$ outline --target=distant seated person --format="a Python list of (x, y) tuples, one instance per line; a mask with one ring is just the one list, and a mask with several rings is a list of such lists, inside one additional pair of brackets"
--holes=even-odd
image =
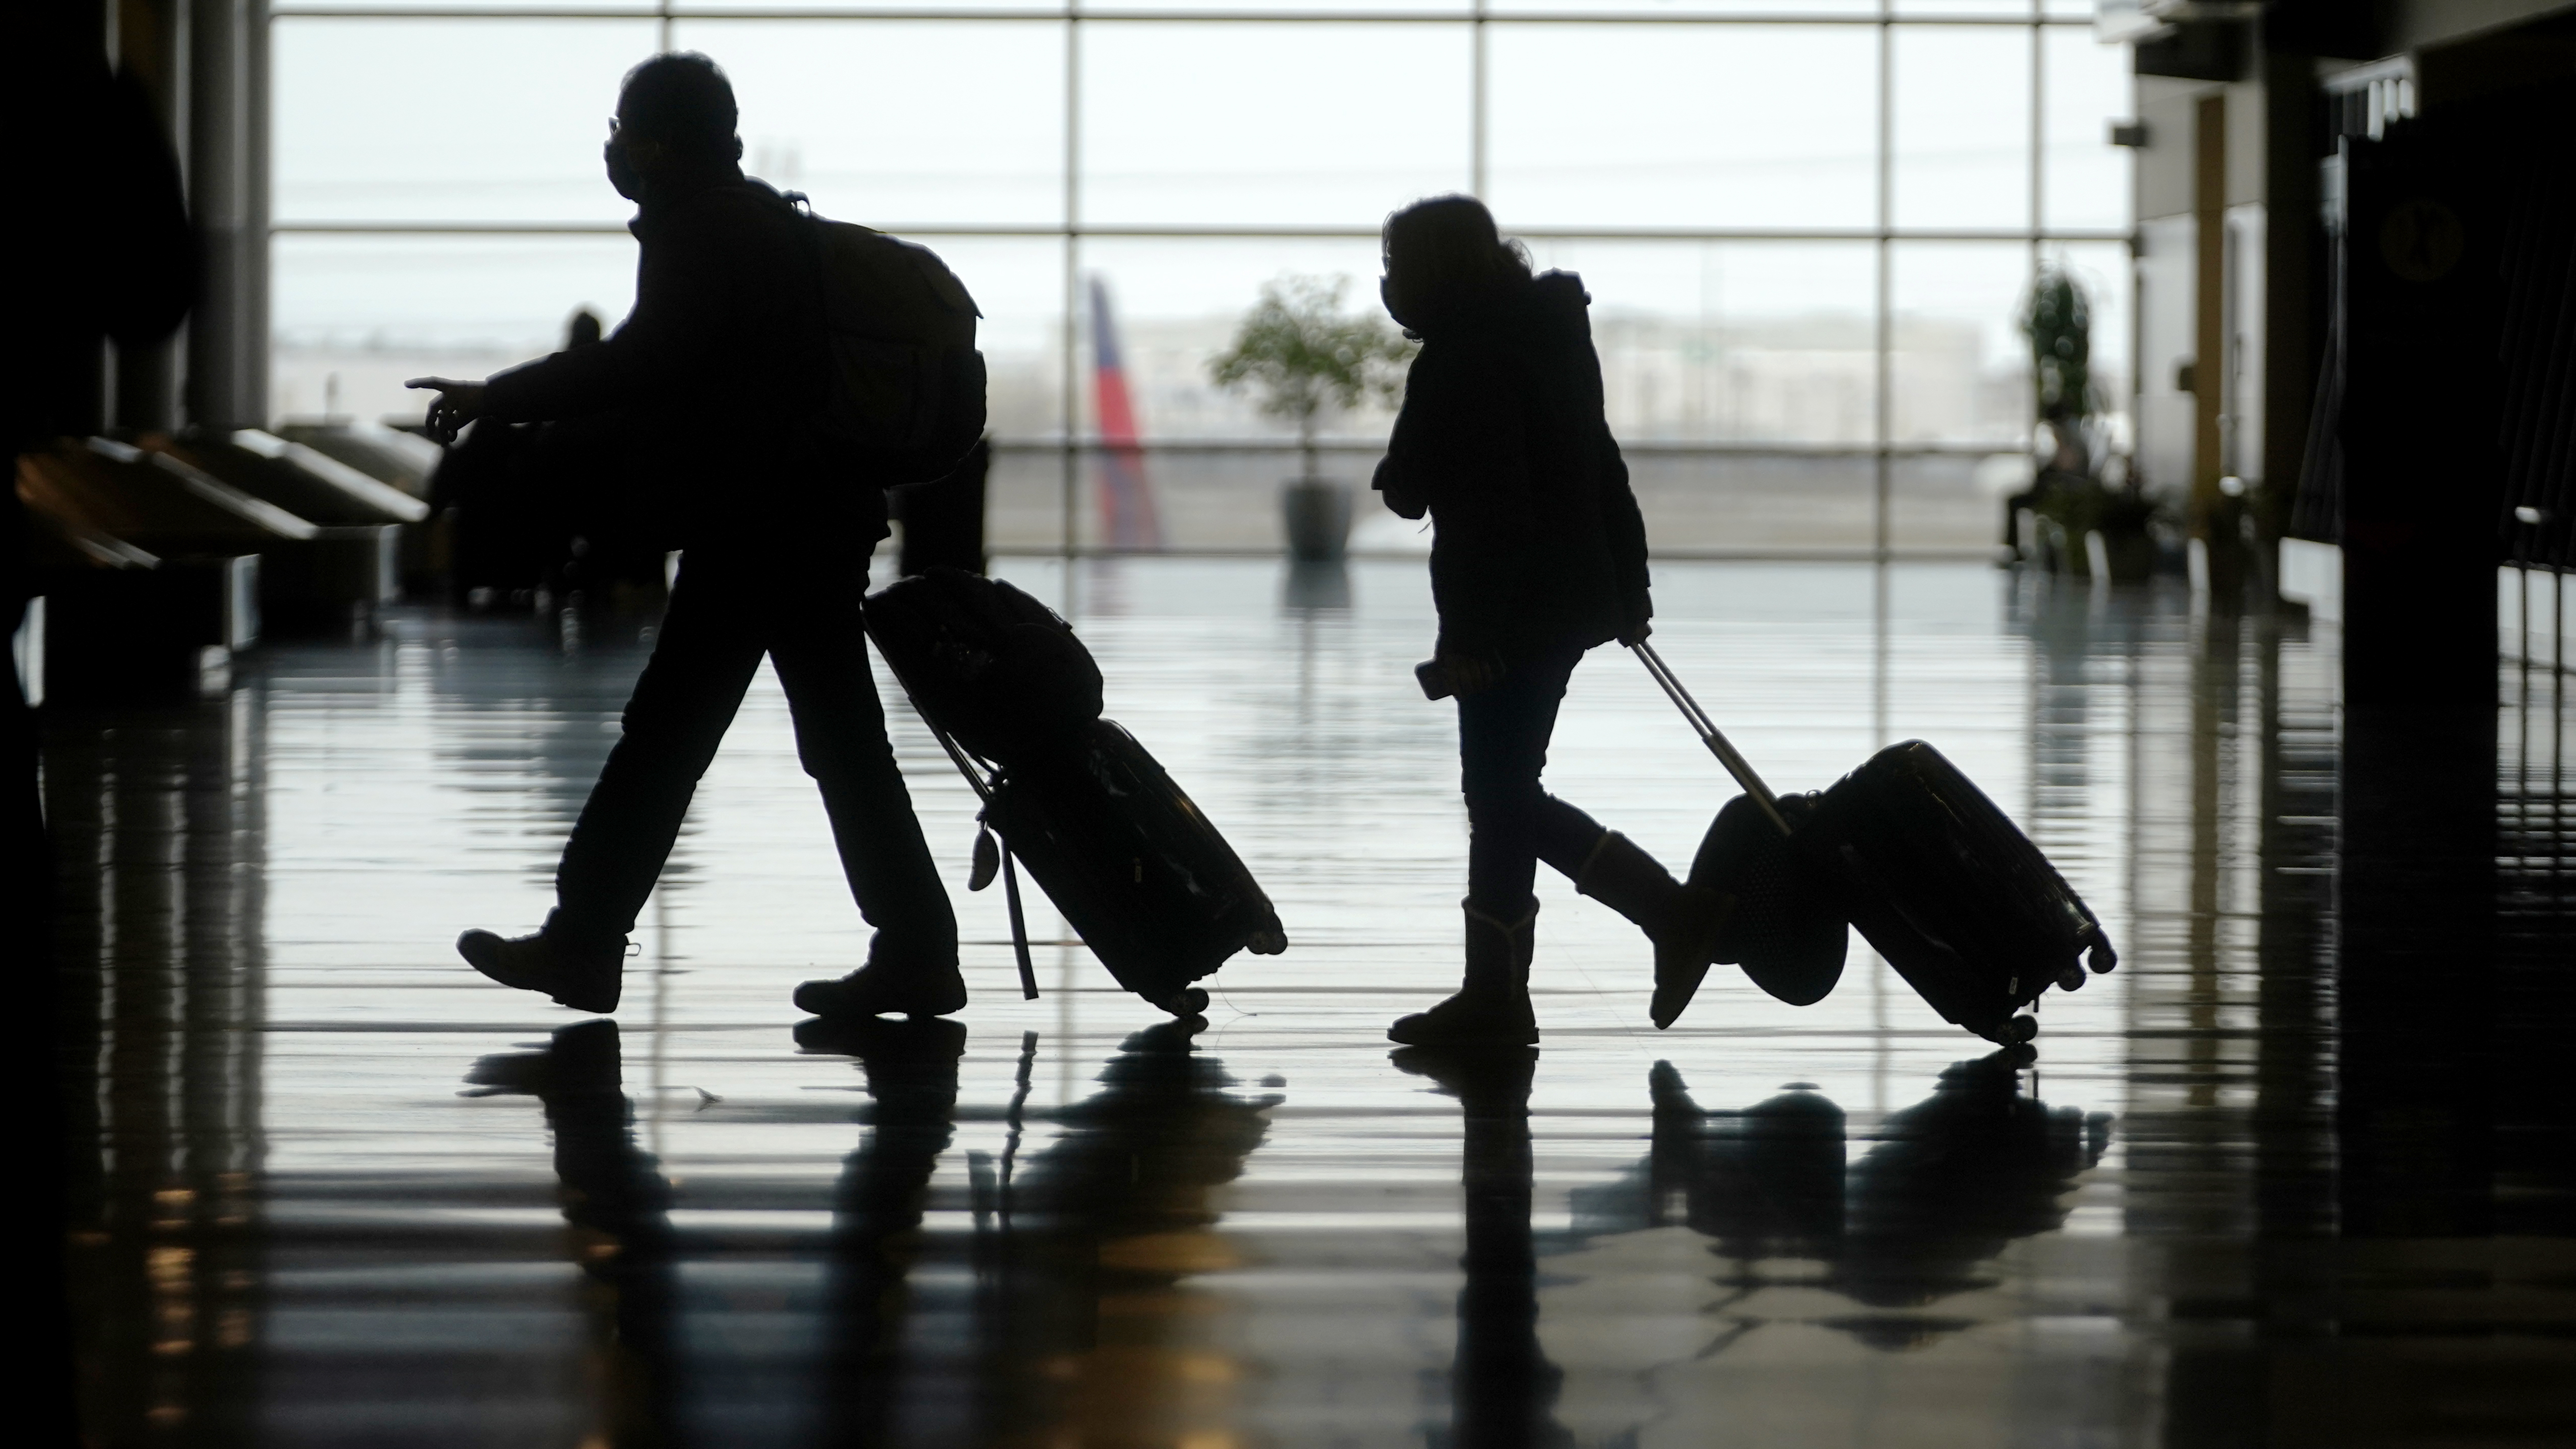
[(943, 1015), (965, 1006), (955, 921), (887, 738), (860, 617), (872, 548), (889, 533), (883, 483), (835, 460), (820, 432), (833, 369), (811, 222), (778, 192), (740, 172), (735, 97), (723, 72), (703, 54), (672, 53), (645, 60), (626, 75), (604, 153), (609, 183), (639, 206), (632, 228), (641, 246), (635, 308), (611, 336), (476, 382), (424, 377), (412, 385), (439, 390), (428, 421), (442, 438), (479, 419), (516, 423), (622, 414), (662, 469), (688, 483), (672, 522), (685, 554), (655, 648), (623, 716), (623, 731), (567, 843), (556, 880), (557, 904), (539, 932), (511, 939), (476, 929), (459, 938), (459, 953), (485, 976), (586, 1012), (611, 1012), (619, 1002), (627, 938), (667, 858), (694, 792), (765, 655), (785, 688), (803, 767), (819, 784), (851, 893), (875, 933), (859, 970), (797, 988), (795, 1004), (820, 1016)]
[[(450, 584), (458, 603), (494, 596), (506, 601), (542, 591), (559, 591), (577, 530), (575, 492), (560, 476), (562, 459), (543, 457), (550, 424), (505, 422), (488, 416), (449, 447), (431, 481), (431, 506), (448, 524), (450, 543)], [(565, 352), (600, 342), (603, 328), (597, 315), (582, 307), (568, 320)]]

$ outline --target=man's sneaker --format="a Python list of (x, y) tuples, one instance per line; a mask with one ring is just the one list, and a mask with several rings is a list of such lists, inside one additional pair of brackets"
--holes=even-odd
[(478, 928), (461, 934), (456, 945), (461, 956), (479, 972), (502, 985), (544, 993), (558, 1004), (580, 1011), (603, 1014), (615, 1011), (621, 995), (623, 949), (574, 949), (542, 932), (517, 938), (505, 938)]
[(963, 1009), (967, 1002), (967, 989), (955, 965), (896, 964), (874, 961), (840, 979), (807, 981), (798, 986), (791, 997), (795, 1007), (816, 1016), (841, 1020), (857, 1020), (893, 1012), (916, 1018), (943, 1016)]

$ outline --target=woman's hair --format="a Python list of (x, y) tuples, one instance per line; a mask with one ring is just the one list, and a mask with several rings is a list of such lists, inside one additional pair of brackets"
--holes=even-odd
[(1391, 286), (1407, 298), (1410, 311), (1435, 314), (1457, 299), (1531, 279), (1531, 263), (1521, 243), (1502, 239), (1491, 214), (1481, 201), (1461, 194), (1421, 200), (1390, 215), (1382, 230), (1382, 261)]

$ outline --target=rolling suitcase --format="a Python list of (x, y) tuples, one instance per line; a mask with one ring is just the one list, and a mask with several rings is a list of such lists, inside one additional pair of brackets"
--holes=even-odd
[(934, 569), (871, 594), (865, 614), (869, 633), (931, 731), (983, 802), (971, 890), (1003, 880), (1025, 998), (1037, 996), (1014, 862), (1025, 865), (1082, 940), (1124, 988), (1179, 1017), (1204, 1009), (1207, 993), (1193, 984), (1242, 950), (1275, 955), (1288, 944), (1272, 904), (1224, 838), (1139, 742), (1113, 722), (1101, 719), (1098, 669), (1063, 620), (1009, 584), (950, 569)]
[(1781, 798), (1769, 790), (1648, 644), (1637, 645), (1637, 655), (1789, 849), (1811, 888), (1825, 892), (1878, 952), (1948, 1021), (2007, 1046), (2033, 1037), (2036, 1019), (2022, 1013), (2052, 984), (2071, 990), (2083, 985), (2086, 963), (2095, 974), (2113, 970), (2118, 959), (2097, 918), (2033, 843), (1966, 776), (1929, 744), (1914, 740), (1886, 747), (1822, 793)]

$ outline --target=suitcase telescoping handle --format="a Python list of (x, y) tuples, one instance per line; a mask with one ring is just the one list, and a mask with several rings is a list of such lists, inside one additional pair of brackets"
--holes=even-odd
[(1649, 641), (1641, 640), (1630, 646), (1650, 674), (1700, 736), (1706, 746), (1784, 836), (1792, 831), (1778, 805), (1776, 796), (1697, 703)]

